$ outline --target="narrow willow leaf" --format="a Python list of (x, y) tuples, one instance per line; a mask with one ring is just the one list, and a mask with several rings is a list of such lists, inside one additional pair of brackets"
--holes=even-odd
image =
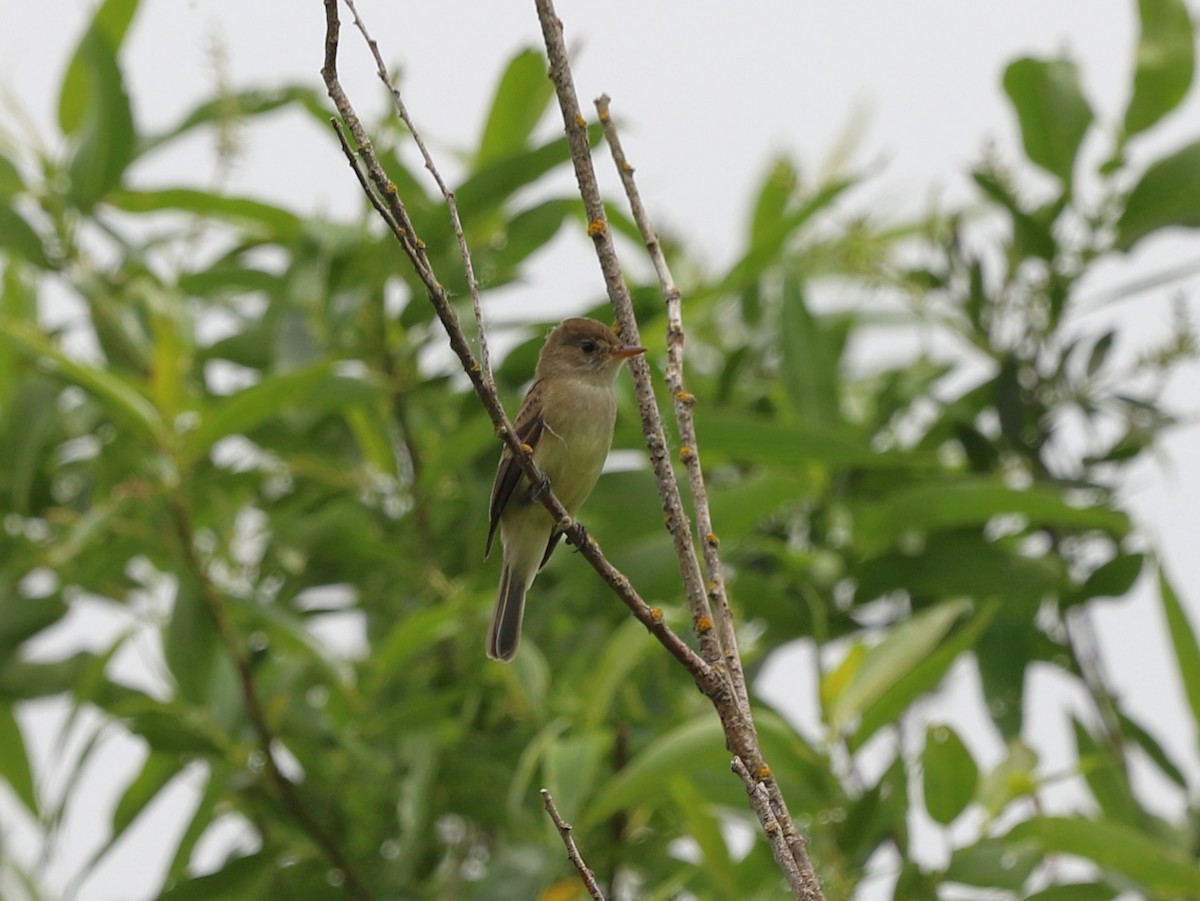
[(830, 728), (839, 734), (866, 709), (917, 667), (937, 646), (953, 625), (971, 607), (967, 601), (954, 601), (941, 604), (919, 613), (889, 630), (882, 642), (868, 650), (845, 690), (832, 700), (829, 716)]
[(38, 801), (29, 760), (24, 739), (13, 712), (12, 705), (0, 705), (0, 780), (6, 783), (35, 820), (40, 816)]
[(1016, 825), (1003, 840), (1013, 849), (1033, 843), (1043, 854), (1055, 853), (1075, 855), (1091, 861), (1104, 870), (1119, 874), (1137, 883), (1151, 896), (1194, 897), (1200, 892), (1200, 867), (1189, 849), (1172, 846), (1161, 840), (1123, 824), (1102, 820), (1061, 817), (1036, 817)]
[(476, 157), (478, 165), (484, 165), (518, 153), (525, 148), (534, 128), (544, 113), (553, 94), (553, 85), (546, 73), (547, 62), (541, 51), (526, 49), (516, 54), (510, 61), (501, 78), (488, 115)]

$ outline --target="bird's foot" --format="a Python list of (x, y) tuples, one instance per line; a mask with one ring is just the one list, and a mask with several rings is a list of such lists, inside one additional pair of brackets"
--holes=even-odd
[(537, 484), (530, 487), (528, 496), (531, 503), (539, 503), (550, 489), (550, 482), (549, 478), (545, 473), (541, 473), (541, 479)]

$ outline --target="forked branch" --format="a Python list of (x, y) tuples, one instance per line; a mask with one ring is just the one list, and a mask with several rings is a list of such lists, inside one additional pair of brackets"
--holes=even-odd
[[(651, 379), (650, 365), (641, 358), (630, 360), (647, 447), (677, 556), (700, 654), (696, 652), (664, 623), (661, 610), (650, 607), (550, 491), (541, 500), (569, 539), (655, 638), (683, 665), (715, 707), (738, 768), (754, 786), (750, 798), (795, 897), (809, 901), (824, 901), (820, 886), (771, 771), (763, 759), (753, 722), (707, 502), (691, 414), (693, 399), (683, 387), (681, 299), (647, 221), (604, 101), (600, 111), (632, 204), (662, 283), (668, 311), (668, 372), (682, 443), (681, 456), (687, 469), (701, 533), (707, 579), (702, 572), (691, 521), (683, 505)], [(410, 260), (475, 391), (501, 437), (533, 485), (542, 480), (531, 455), (523, 449), (500, 402), (487, 364), (483, 321), (469, 253), (454, 200), (412, 122), (374, 42), (350, 0), (345, 0), (376, 62), (377, 69), (447, 203), (471, 291), (485, 359), (477, 362), (393, 182), (388, 178), (359, 119), (340, 84), (337, 71), (339, 21), (337, 0), (324, 0), (326, 13), (325, 84), (349, 135), (334, 121), (335, 130), (362, 188)], [(535, 0), (574, 168), (617, 328), (627, 342), (639, 342), (638, 328), (604, 210), (590, 154), (586, 123), (575, 92), (560, 23), (550, 0)]]

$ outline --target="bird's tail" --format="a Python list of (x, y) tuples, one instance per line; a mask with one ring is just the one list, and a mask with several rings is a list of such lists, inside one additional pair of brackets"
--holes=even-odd
[(527, 585), (526, 581), (513, 573), (512, 569), (506, 561), (502, 571), (497, 597), (487, 638), (486, 652), (489, 658), (508, 662), (515, 656), (520, 640)]

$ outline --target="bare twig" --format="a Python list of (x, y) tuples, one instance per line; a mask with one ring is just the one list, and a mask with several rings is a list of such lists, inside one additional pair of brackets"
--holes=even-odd
[(587, 865), (577, 847), (572, 835), (572, 826), (562, 818), (554, 802), (550, 792), (546, 789), (541, 789), (540, 794), (543, 799), (544, 805), (560, 836), (567, 851), (568, 857), (578, 873), (581, 880), (594, 901), (605, 901), (605, 897), (592, 871)]
[(769, 790), (762, 782), (755, 779), (741, 758), (735, 756), (730, 767), (742, 780), (748, 796), (750, 805), (758, 818), (776, 861), (798, 898), (823, 898), (820, 887), (811, 871), (806, 875), (802, 870), (784, 831), (776, 816)]
[(270, 785), (280, 801), (333, 867), (342, 873), (346, 890), (362, 901), (373, 901), (375, 896), (343, 850), (334, 833), (305, 807), (294, 784), (281, 770), (274, 750), (277, 740), (265, 716), (251, 665), (218, 591), (197, 554), (190, 515), (179, 498), (171, 498), (169, 502), (170, 513), (188, 572), (197, 584), (201, 599), (216, 629), (225, 651), (237, 669), (245, 712), (256, 738)]
[[(325, 58), (322, 73), (328, 93), (349, 133), (349, 139), (336, 121), (332, 123), (357, 178), (411, 262), (463, 368), (499, 435), (521, 466), (531, 485), (543, 481), (532, 456), (523, 449), (490, 379), (486, 379), (465, 338), (455, 312), (441, 283), (437, 280), (430, 261), (395, 186), (386, 175), (362, 123), (340, 84), (337, 69), (340, 23), (337, 0), (324, 0), (326, 19)], [(558, 522), (558, 526), (649, 632), (682, 664), (706, 693), (728, 693), (724, 679), (665, 623), (661, 609), (649, 606), (622, 573), (614, 567), (582, 526), (570, 516), (551, 490), (542, 494), (542, 502)], [(394, 89), (385, 70), (380, 76)]]
[[(699, 656), (663, 622), (662, 611), (648, 606), (623, 574), (614, 568), (580, 524), (571, 518), (551, 490), (541, 500), (558, 522), (558, 526), (653, 636), (684, 666), (711, 701), (721, 720), (729, 748), (756, 774), (792, 863), (784, 868), (797, 898), (816, 901), (824, 899), (804, 850), (804, 840), (795, 831), (779, 790), (762, 758), (749, 709), (711, 527), (705, 528), (706, 562), (719, 590), (712, 595), (720, 610), (721, 626), (714, 623), (709, 591), (704, 582), (689, 519), (685, 511), (669, 455), (665, 433), (653, 393), (648, 363), (637, 357), (631, 363), (646, 441), (676, 552), (700, 650)], [(327, 89), (350, 135), (333, 123), (357, 178), (412, 263), (462, 365), (498, 433), (533, 485), (542, 480), (531, 455), (522, 448), (499, 400), (491, 376), (477, 363), (394, 184), (388, 179), (358, 117), (340, 85), (336, 67), (339, 27), (337, 0), (326, 0), (326, 47), (323, 74)], [(586, 125), (575, 94), (560, 23), (549, 0), (536, 0), (574, 167), (618, 330), (630, 342), (640, 340), (628, 291), (623, 280), (592, 165)], [(372, 39), (355, 12), (356, 21), (375, 58), (381, 78), (392, 93), (399, 114), (413, 134), (450, 207), (465, 265), (470, 266), (468, 249), (462, 237), (452, 193), (445, 187), (403, 106)], [(676, 347), (679, 395), (682, 391), (682, 322)], [(694, 430), (685, 434), (684, 459), (695, 452)], [(482, 319), (475, 296), (476, 313), (482, 337)], [(677, 404), (691, 404), (686, 396), (677, 396)]]
[(423, 158), (424, 164), (436, 183), (446, 203), (463, 264), (480, 342), (480, 362), (484, 382), (495, 389), (478, 285), (460, 217), (455, 196), (441, 176), (424, 141), (409, 114), (406, 106), (384, 63), (376, 42), (368, 32), (364, 22), (359, 15), (354, 0), (344, 0), (354, 17), (354, 23), (366, 42), (377, 65), (377, 74), (391, 95), (396, 113), (408, 129)]
[[(550, 76), (557, 94), (576, 176), (588, 222), (588, 233), (592, 238), (616, 321), (623, 336), (636, 343), (640, 340), (631, 300), (622, 272), (603, 206), (590, 153), (586, 120), (582, 114), (574, 86), (560, 21), (550, 0), (535, 0), (550, 65)], [(701, 653), (707, 663), (714, 666), (720, 662), (721, 651), (692, 538), (690, 520), (684, 509), (670, 459), (666, 438), (654, 395), (649, 365), (642, 357), (634, 357), (629, 363), (635, 385), (645, 438), (663, 506), (666, 524), (671, 533)]]
[[(715, 625), (747, 740), (742, 744), (752, 751), (751, 761), (757, 771), (770, 773), (757, 750), (758, 742), (750, 707), (747, 686), (740, 656), (718, 548), (719, 540), (714, 531), (702, 468), (693, 412), (696, 398), (687, 391), (684, 383), (682, 296), (672, 276), (660, 243), (643, 206), (634, 177), (634, 169), (625, 155), (615, 123), (610, 114), (610, 98), (603, 94), (595, 103), (614, 162), (629, 202), (632, 215), (644, 241), (658, 277), (667, 312), (667, 362), (666, 377), (671, 394), (681, 442), (680, 456), (686, 468), (697, 521), (697, 530), (701, 534), (707, 580), (706, 590), (715, 614)], [(774, 779), (767, 778), (763, 784), (773, 808), (777, 825), (792, 851), (795, 865), (801, 872), (810, 875), (812, 885), (818, 885), (802, 839), (796, 830), (784, 799)]]

